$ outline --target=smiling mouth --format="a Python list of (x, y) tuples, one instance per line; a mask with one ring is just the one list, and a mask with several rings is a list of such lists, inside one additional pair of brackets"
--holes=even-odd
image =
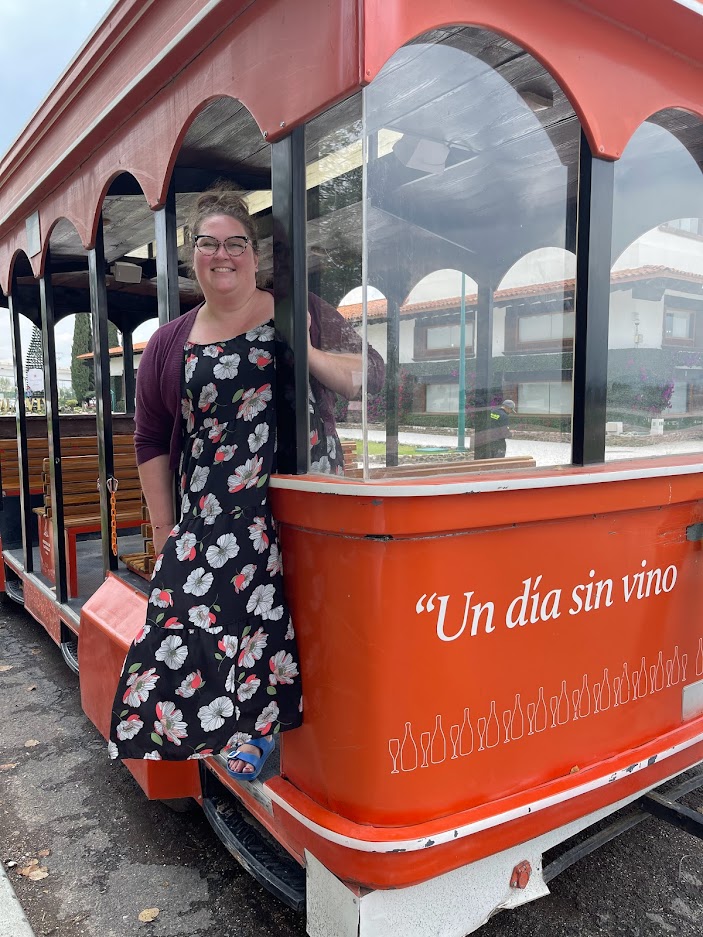
[(211, 270), (213, 272), (235, 272), (234, 268), (227, 266), (219, 266), (217, 267), (212, 267)]

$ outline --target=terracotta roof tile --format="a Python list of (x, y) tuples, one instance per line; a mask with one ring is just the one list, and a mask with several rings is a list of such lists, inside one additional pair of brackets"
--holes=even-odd
[[(493, 299), (497, 304), (502, 301), (539, 295), (547, 295), (572, 291), (575, 285), (575, 279), (571, 279), (519, 286), (496, 291)], [(657, 275), (703, 283), (703, 276), (664, 266), (648, 265), (636, 268), (614, 271), (611, 276), (611, 282), (633, 282)], [(417, 303), (403, 304), (400, 308), (400, 316), (416, 316), (428, 311), (457, 308), (460, 304), (461, 296), (445, 298)], [(379, 299), (368, 302), (368, 317), (374, 319), (384, 318), (386, 314), (386, 299)], [(348, 320), (360, 320), (362, 315), (362, 303), (356, 303), (338, 307), (341, 314)], [(467, 307), (476, 306), (477, 294), (473, 293), (464, 297)]]

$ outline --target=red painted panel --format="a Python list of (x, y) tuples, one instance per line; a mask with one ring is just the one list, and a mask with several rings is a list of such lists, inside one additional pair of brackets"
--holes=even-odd
[[(384, 480), (382, 486), (372, 485), (368, 496), (344, 496), (347, 489), (358, 489), (362, 483), (335, 479), (328, 494), (272, 487), (271, 494), (275, 517), (288, 524), (321, 531), (335, 530), (344, 535), (388, 535), (401, 536), (472, 530), (480, 528), (539, 522), (545, 518), (569, 518), (606, 512), (649, 509), (659, 510), (662, 504), (694, 501), (700, 488), (700, 473), (614, 481), (604, 479), (602, 483), (548, 487), (540, 491), (534, 485), (564, 478), (564, 468), (538, 471), (447, 476), (422, 479)], [(580, 469), (568, 467), (568, 475), (576, 481), (583, 476), (596, 479), (617, 472), (642, 472), (642, 460), (619, 462), (616, 470), (612, 463)], [(700, 461), (697, 455), (678, 459), (647, 460), (647, 468), (694, 464)], [(524, 485), (524, 489), (479, 491), (478, 486), (483, 483), (500, 485), (504, 479)], [(451, 485), (466, 485), (466, 493), (433, 495), (437, 489)], [(319, 480), (310, 478), (312, 489)]]
[[(425, 0), (364, 0), (363, 80), (371, 81), (399, 46), (431, 29), (454, 24), (474, 25), (505, 35), (535, 56), (552, 73), (570, 99), (595, 153), (611, 159), (619, 158), (634, 131), (644, 119), (662, 108), (683, 107), (703, 115), (700, 74), (700, 26), (696, 40), (692, 38), (700, 20), (668, 3), (667, 16), (663, 17), (659, 4), (631, 2), (621, 18), (629, 23), (627, 28), (609, 18), (612, 5), (605, 0), (590, 5), (607, 11), (608, 19), (589, 9), (589, 4), (568, 3), (563, 0), (471, 0), (437, 0), (429, 5)], [(637, 31), (639, 17), (651, 36), (659, 38), (663, 30), (677, 49), (680, 42), (690, 50), (696, 49), (695, 61), (688, 61)]]
[[(145, 596), (111, 574), (82, 608), (79, 641), (81, 703), (84, 710), (106, 740), (109, 736), (112, 713), (112, 704), (127, 651), (135, 634), (144, 623), (147, 601)], [(167, 799), (187, 797), (199, 797), (201, 792), (197, 762), (166, 762), (126, 760), (125, 764), (150, 799)]]
[(79, 643), (79, 657), (81, 664), (81, 698), (83, 709), (105, 738), (109, 737), (112, 703), (127, 652), (135, 634), (144, 623), (147, 603), (146, 596), (130, 587), (115, 576), (108, 576), (104, 583), (82, 607)]
[[(56, 124), (54, 114), (45, 114), (45, 125), (35, 131), (33, 147), (14, 154), (15, 164), (5, 170), (0, 164), (0, 219), (16, 209), (16, 219), (7, 218), (6, 227), (25, 220), (41, 200), (41, 229), (43, 243), (57, 218), (70, 217), (86, 247), (90, 245), (105, 188), (118, 171), (129, 171), (139, 180), (151, 207), (163, 203), (175, 152), (193, 116), (211, 98), (227, 94), (245, 103), (270, 141), (358, 87), (357, 0), (296, 0), (265, 0), (238, 10), (229, 2), (221, 2), (130, 93), (54, 172), (33, 196), (22, 204), (22, 195), (89, 126), (82, 95)], [(148, 19), (149, 29), (136, 28), (101, 66), (93, 111), (97, 113), (112, 100), (126, 75), (134, 79), (147, 51), (149, 62), (167, 43), (173, 32), (170, 5), (154, 4), (166, 21)], [(25, 243), (19, 229), (9, 246), (0, 247), (0, 285), (6, 290), (11, 251)], [(41, 272), (42, 257), (33, 258), (35, 274)], [(198, 7), (204, 4), (181, 1), (178, 8)]]
[(53, 542), (53, 526), (51, 520), (44, 515), (38, 515), (38, 532), (41, 573), (52, 583), (55, 583), (55, 572)]
[[(390, 499), (377, 498), (375, 530), (391, 540), (339, 533), (358, 499), (327, 499), (326, 532), (284, 524), (283, 537), (288, 591), (299, 641), (305, 692), (305, 724), (285, 739), (283, 773), (314, 801), (355, 822), (389, 826), (449, 815), (564, 776), (677, 728), (682, 720), (682, 687), (703, 676), (702, 627), (691, 627), (700, 617), (701, 545), (686, 540), (686, 527), (702, 518), (693, 480), (670, 478), (672, 504), (645, 510), (637, 508), (639, 481), (620, 483), (620, 504), (584, 517), (583, 505), (597, 495), (592, 486), (568, 492), (580, 509), (564, 517), (555, 490), (518, 492), (511, 500), (531, 506), (530, 522), (481, 527), (488, 495), (440, 498), (407, 499), (404, 505), (413, 527), (432, 513), (443, 520), (443, 532), (396, 536), (383, 521)], [(476, 524), (467, 521), (466, 510), (474, 512)]]
[[(591, 792), (556, 805), (453, 841), (409, 852), (364, 852), (331, 842), (293, 817), (287, 810), (275, 806), (273, 819), (267, 825), (265, 816), (261, 818), (275, 837), (299, 855), (305, 848), (342, 880), (372, 888), (394, 888), (416, 884), (532, 839), (653, 786), (703, 760), (703, 742), (691, 748)], [(417, 832), (409, 829), (380, 830), (367, 826), (343, 825), (337, 817), (314, 809), (292, 786), (279, 778), (269, 781), (269, 786), (303, 816), (323, 826), (363, 840), (403, 838)], [(465, 821), (470, 822), (478, 817), (464, 815), (446, 818), (444, 830)], [(557, 789), (559, 782), (554, 782), (529, 793), (547, 797)], [(487, 814), (508, 808), (508, 803), (492, 804)], [(432, 837), (429, 829), (424, 833), (429, 841)]]
[(61, 624), (57, 606), (54, 599), (49, 597), (28, 578), (24, 578), (23, 585), (24, 600), (26, 610), (43, 626), (54, 641), (59, 644), (61, 640)]

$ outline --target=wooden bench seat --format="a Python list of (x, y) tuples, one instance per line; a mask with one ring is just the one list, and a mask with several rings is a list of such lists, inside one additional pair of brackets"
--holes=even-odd
[[(406, 463), (396, 466), (370, 468), (370, 478), (430, 477), (436, 475), (493, 471), (534, 468), (536, 464), (534, 458), (526, 456), (516, 456), (503, 458), (438, 462), (428, 462)], [(361, 468), (345, 468), (345, 477), (356, 478), (364, 477)]]
[[(100, 515), (100, 493), (98, 489), (99, 465), (97, 455), (92, 455), (62, 457), (61, 463), (62, 469), (63, 504), (65, 519), (81, 516)], [(130, 452), (116, 453), (114, 457), (114, 477), (118, 480), (117, 495), (117, 512), (141, 510), (141, 486), (134, 451)], [(51, 517), (52, 510), (49, 466), (49, 459), (45, 459), (42, 468), (42, 488), (44, 499), (44, 512)]]
[[(11, 439), (0, 439), (0, 469), (2, 477), (2, 487), (5, 495), (19, 495), (19, 463), (16, 437)], [(42, 473), (44, 460), (49, 457), (47, 437), (32, 437), (27, 440), (30, 490), (34, 493), (40, 493), (42, 489)], [(61, 437), (60, 441), (62, 457), (89, 455), (97, 455), (97, 436), (69, 437)], [(113, 451), (117, 454), (133, 452), (133, 435), (119, 434), (113, 437)]]
[[(95, 451), (80, 455), (61, 456), (63, 527), (66, 545), (66, 567), (69, 597), (78, 596), (77, 540), (79, 535), (101, 531), (100, 494), (97, 484), (99, 473), (99, 461)], [(116, 525), (118, 529), (137, 527), (145, 521), (141, 486), (133, 446), (114, 451), (114, 476), (118, 482), (116, 494)], [(40, 548), (43, 574), (55, 582), (55, 569), (53, 543), (52, 502), (50, 479), (50, 459), (44, 458), (42, 465), (43, 506), (33, 509), (39, 520)]]

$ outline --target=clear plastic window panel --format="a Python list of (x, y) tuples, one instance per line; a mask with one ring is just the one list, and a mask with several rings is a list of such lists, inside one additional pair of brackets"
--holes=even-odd
[(362, 265), (361, 258), (363, 219), (362, 178), (361, 95), (357, 95), (336, 106), (309, 124), (306, 131), (308, 280), (310, 324), (309, 373), (310, 472), (314, 474), (360, 476), (362, 472), (362, 374), (366, 365), (370, 385), (383, 381), (383, 361), (377, 354), (365, 355), (362, 337)]
[[(384, 361), (384, 381), (379, 390), (367, 379), (363, 394), (364, 478), (401, 477), (405, 475), (530, 467), (570, 462), (574, 306), (576, 173), (580, 129), (571, 106), (553, 78), (523, 50), (500, 37), (475, 28), (454, 27), (425, 36), (397, 51), (363, 94), (363, 289), (353, 295), (358, 308), (354, 325), (364, 333), (368, 355), (378, 354)], [(490, 414), (510, 400), (507, 428), (498, 441)]]
[(703, 178), (700, 167), (703, 156), (700, 118), (680, 111), (665, 111), (640, 126), (615, 167), (611, 288), (609, 315), (606, 460), (699, 452), (703, 447), (703, 236)]

